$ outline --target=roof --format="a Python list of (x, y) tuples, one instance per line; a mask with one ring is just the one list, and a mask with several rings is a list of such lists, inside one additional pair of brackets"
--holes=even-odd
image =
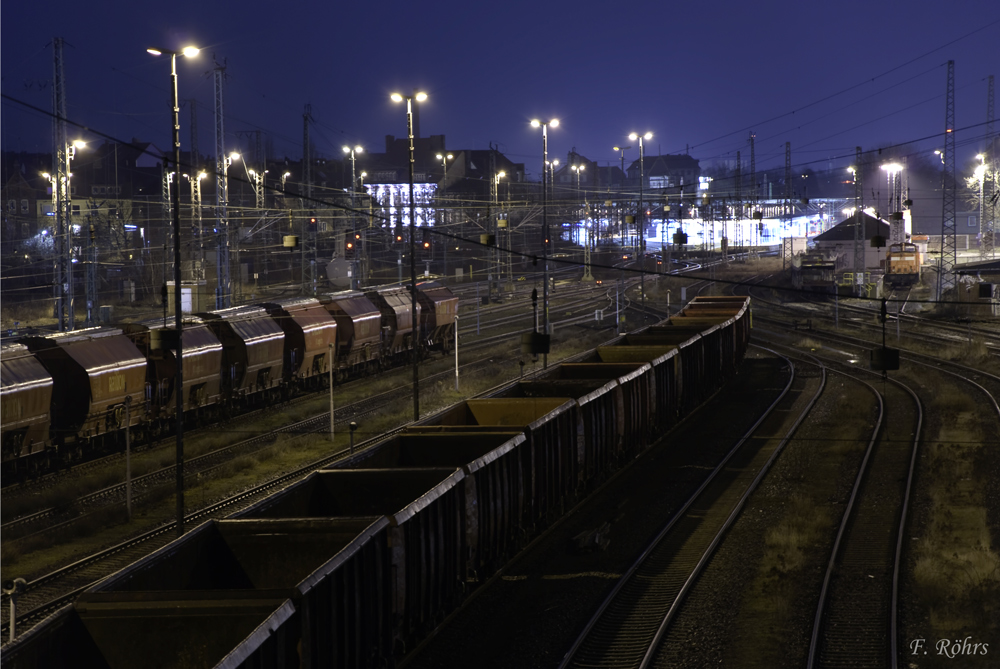
[[(683, 170), (699, 171), (699, 161), (688, 154), (662, 154), (653, 156), (649, 155), (643, 155), (643, 169), (645, 176), (660, 176)], [(635, 159), (628, 168), (629, 172), (637, 171), (639, 166), (639, 160)]]
[[(815, 242), (830, 242), (851, 241), (855, 240), (856, 219), (859, 214), (852, 214), (851, 216), (827, 231), (815, 237)], [(864, 239), (868, 240), (877, 235), (888, 238), (890, 230), (889, 224), (866, 213), (862, 212), (864, 231)]]
[(1000, 275), (1000, 259), (994, 259), (992, 260), (970, 263), (964, 263), (955, 268), (956, 273), (963, 275), (974, 275), (978, 274), (987, 275)]

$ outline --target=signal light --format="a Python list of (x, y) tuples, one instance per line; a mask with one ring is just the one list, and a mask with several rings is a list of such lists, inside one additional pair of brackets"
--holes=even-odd
[(360, 240), (361, 238), (361, 232), (356, 230), (354, 233), (354, 236), (355, 240)]
[(422, 228), (422, 246), (425, 251), (431, 248), (430, 231), (428, 228)]

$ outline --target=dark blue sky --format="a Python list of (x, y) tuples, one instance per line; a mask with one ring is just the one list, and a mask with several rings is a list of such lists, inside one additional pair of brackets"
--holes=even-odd
[[(541, 149), (540, 131), (529, 127), (531, 117), (557, 117), (562, 125), (550, 133), (550, 153), (562, 159), (571, 148), (602, 164), (619, 161), (611, 146), (625, 142), (629, 131), (653, 131), (646, 154), (690, 151), (704, 165), (748, 151), (748, 130), (757, 132), (757, 169), (784, 165), (784, 142), (791, 142), (794, 164), (827, 167), (830, 159), (853, 154), (854, 148), (911, 141), (944, 132), (946, 60), (956, 60), (956, 118), (958, 128), (986, 122), (986, 76), (1000, 73), (1000, 3), (995, 0), (883, 2), (879, 0), (830, 2), (497, 2), (225, 2), (211, 0), (158, 3), (97, 0), (88, 3), (54, 0), (47, 2), (4, 2), (0, 15), (3, 94), (51, 110), (52, 37), (64, 37), (67, 99), (70, 119), (125, 141), (134, 137), (169, 148), (169, 61), (146, 54), (146, 46), (178, 48), (190, 42), (205, 49), (196, 61), (179, 60), (180, 98), (199, 102), (199, 148), (204, 155), (214, 150), (212, 65), (213, 57), (228, 64), (225, 126), (231, 147), (237, 148), (237, 131), (264, 130), (277, 156), (301, 157), (303, 105), (312, 105), (312, 138), (320, 156), (339, 157), (346, 141), (381, 151), (385, 134), (406, 135), (404, 108), (389, 101), (391, 91), (421, 88), (430, 95), (420, 111), (422, 135), (445, 134), (449, 149), (487, 148), (492, 141), (537, 179)], [(50, 120), (5, 98), (0, 119), (2, 148), (51, 151)], [(983, 126), (957, 134), (959, 163), (976, 152), (985, 130)], [(189, 114), (185, 106), (181, 116), (183, 148), (189, 147)], [(942, 142), (930, 138), (916, 148), (930, 152)]]

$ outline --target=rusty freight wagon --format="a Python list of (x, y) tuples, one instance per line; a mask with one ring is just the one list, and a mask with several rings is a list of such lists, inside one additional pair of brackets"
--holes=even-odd
[(452, 293), (447, 287), (436, 282), (427, 281), (417, 283), (417, 297), (421, 308), (420, 323), (422, 344), (430, 349), (449, 351), (453, 343), (459, 298)]
[(392, 578), (391, 589), (392, 633), (396, 650), (405, 650), (432, 629), (460, 601), (465, 570), (464, 488), (461, 484), (465, 474), (461, 469), (447, 468), (334, 469), (316, 471), (303, 480), (237, 514), (241, 518), (311, 518), (352, 518), (385, 515), (389, 520), (387, 541), (390, 548)]
[(336, 468), (393, 469), (405, 467), (461, 467), (466, 475), (462, 483), (464, 487), (467, 563), (464, 578), (470, 582), (479, 582), (491, 575), (523, 545), (524, 534), (520, 523), (528, 487), (526, 472), (521, 465), (520, 450), (526, 447), (524, 433), (515, 429), (499, 429), (495, 431), (458, 432), (421, 428), (408, 428), (402, 432), (363, 451), (338, 464)]
[(208, 521), (147, 557), (101, 581), (48, 620), (3, 650), (5, 667), (149, 667), (152, 652), (159, 667), (330, 667), (387, 666), (390, 643), (390, 565), (387, 536), (389, 521), (383, 517), (335, 519), (285, 519)]
[(283, 366), (285, 383), (299, 385), (313, 389), (320, 388), (331, 365), (335, 364), (337, 329), (337, 323), (317, 299), (303, 298), (260, 304), (285, 333)]
[(53, 388), (53, 377), (23, 344), (4, 344), (0, 350), (0, 433), (4, 478), (46, 470), (47, 465), (50, 425), (50, 411)]
[(521, 522), (526, 530), (547, 525), (553, 518), (559, 515), (576, 496), (578, 490), (577, 425), (574, 402), (567, 398), (483, 398), (464, 401), (409, 428), (410, 431), (493, 432), (515, 428), (526, 435), (526, 445), (518, 450), (527, 487)]
[(281, 390), (284, 349), (284, 332), (262, 307), (245, 306), (198, 314), (208, 325), (223, 345), (222, 372), (222, 391), (228, 405), (240, 407), (247, 406), (260, 401), (272, 401), (278, 398)]
[(412, 295), (406, 288), (393, 287), (369, 291), (364, 294), (377, 306), (381, 314), (382, 348), (381, 357), (392, 359), (411, 351), (415, 348), (414, 324), (420, 322), (421, 304), (417, 302), (417, 316), (412, 315)]
[(53, 440), (61, 456), (78, 459), (92, 442), (103, 445), (105, 441), (118, 439), (118, 430), (125, 426), (127, 413), (132, 427), (142, 420), (141, 412), (125, 412), (126, 397), (136, 406), (144, 396), (146, 371), (146, 358), (118, 328), (93, 328), (44, 336), (31, 336), (21, 340), (53, 377), (52, 406), (59, 409), (52, 412), (51, 427)]
[(318, 299), (337, 324), (337, 380), (342, 381), (352, 375), (374, 370), (378, 367), (381, 344), (381, 312), (363, 293), (356, 291), (343, 291), (322, 296)]
[[(159, 436), (176, 418), (176, 356), (171, 336), (176, 328), (172, 322), (164, 326), (161, 318), (139, 323), (122, 325), (123, 331), (147, 359), (145, 400), (147, 427), (153, 437)], [(183, 380), (182, 399), (184, 412), (200, 418), (213, 418), (221, 397), (221, 378), (223, 347), (218, 338), (201, 318), (186, 315), (183, 320)]]

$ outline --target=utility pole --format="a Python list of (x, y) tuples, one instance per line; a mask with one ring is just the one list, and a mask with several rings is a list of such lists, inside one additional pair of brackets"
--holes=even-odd
[(741, 152), (737, 150), (736, 157), (735, 188), (735, 196), (734, 227), (735, 225), (734, 235), (738, 246), (740, 245), (742, 234), (743, 201), (742, 198), (742, 173)]
[(938, 279), (938, 299), (943, 300), (945, 293), (956, 286), (954, 268), (957, 261), (956, 236), (956, 219), (955, 202), (956, 194), (955, 161), (955, 95), (954, 60), (948, 60), (947, 77), (944, 144), (942, 159), (943, 163), (942, 182), (942, 237)]
[[(228, 199), (227, 160), (224, 144), (224, 116), (223, 87), (225, 72), (225, 65), (217, 65), (214, 70), (215, 124), (216, 184), (216, 212), (218, 229), (217, 238), (217, 271), (216, 310), (231, 307), (231, 287), (229, 245)], [(180, 290), (179, 286), (175, 289)]]
[(784, 199), (782, 217), (784, 222), (789, 222), (791, 218), (792, 185), (791, 166), (791, 153), (790, 142), (786, 142), (785, 147), (785, 180)]
[(982, 183), (981, 206), (981, 222), (986, 215), (983, 202), (989, 201), (991, 205), (990, 212), (983, 231), (981, 246), (981, 255), (983, 259), (993, 257), (995, 248), (995, 232), (996, 228), (995, 215), (995, 199), (992, 192), (997, 188), (996, 180), (998, 172), (997, 159), (994, 149), (994, 75), (988, 75), (987, 105), (986, 148), (987, 153), (986, 158), (993, 175), (993, 180), (986, 181), (987, 170)]
[(305, 202), (307, 211), (303, 217), (303, 223), (301, 253), (301, 289), (303, 294), (316, 294), (317, 286), (316, 266), (317, 262), (317, 233), (319, 224), (314, 207), (312, 197), (310, 125), (311, 117), (311, 104), (305, 104), (303, 116), (303, 149)]
[[(756, 180), (755, 161), (755, 134), (752, 130), (749, 137), (750, 149), (750, 186), (752, 190), (751, 201), (751, 221), (756, 220), (757, 205), (758, 199), (758, 188)], [(750, 255), (756, 259), (756, 249), (751, 242), (752, 251)], [(751, 228), (750, 240), (753, 239), (754, 230)]]
[(71, 190), (69, 186), (68, 159), (69, 144), (65, 120), (67, 113), (63, 60), (63, 39), (58, 37), (53, 39), (54, 67), (53, 94), (53, 135), (54, 139), (53, 172), (55, 176), (54, 193), (56, 208), (57, 227), (55, 238), (54, 282), (56, 303), (56, 313), (59, 331), (73, 330), (72, 299), (72, 264), (70, 260), (72, 249), (72, 228), (70, 217), (72, 211)]
[(854, 292), (858, 292), (863, 281), (858, 277), (863, 277), (865, 268), (865, 248), (864, 215), (863, 210), (864, 168), (862, 148), (856, 147), (855, 165), (853, 166), (854, 182), (854, 260), (853, 264), (855, 280)]
[(98, 305), (97, 278), (97, 268), (98, 256), (96, 238), (96, 230), (95, 226), (91, 221), (90, 215), (87, 216), (89, 239), (89, 259), (86, 270), (86, 281), (85, 286), (86, 296), (87, 316), (86, 323), (88, 327), (96, 325), (95, 311)]

